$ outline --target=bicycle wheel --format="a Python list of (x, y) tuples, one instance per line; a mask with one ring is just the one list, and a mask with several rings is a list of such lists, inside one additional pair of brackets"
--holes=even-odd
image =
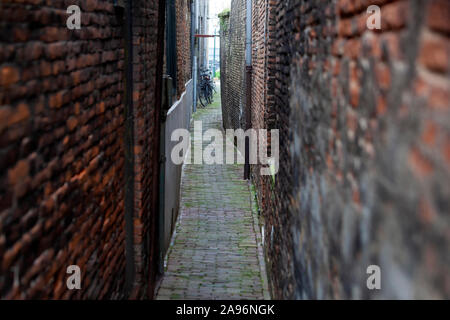
[(210, 83), (209, 88), (209, 92), (211, 100), (212, 101), (214, 101), (214, 88), (212, 84), (213, 83)]
[(205, 98), (204, 93), (203, 91), (205, 90), (201, 90), (199, 95), (199, 99), (202, 106), (205, 108), (207, 104), (207, 100)]
[(213, 95), (212, 94), (212, 90), (210, 86), (208, 86), (207, 89), (207, 98), (208, 104), (211, 104), (213, 100), (212, 99)]

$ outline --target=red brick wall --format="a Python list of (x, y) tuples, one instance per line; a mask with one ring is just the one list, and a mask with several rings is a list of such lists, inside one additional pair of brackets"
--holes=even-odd
[(289, 218), (290, 198), (293, 176), (291, 172), (289, 153), (289, 129), (287, 125), (289, 121), (289, 78), (290, 70), (288, 64), (289, 51), (287, 43), (292, 36), (291, 31), (284, 25), (288, 23), (286, 14), (287, 8), (284, 2), (273, 3), (269, 1), (259, 0), (253, 2), (252, 13), (252, 52), (252, 127), (257, 128), (280, 129), (280, 173), (274, 178), (260, 175), (260, 165), (252, 166), (252, 181), (255, 185), (260, 209), (265, 222), (264, 228), (266, 261), (270, 285), (273, 297), (289, 297), (292, 293), (295, 281), (293, 277), (291, 233), (289, 229), (290, 222)]
[(223, 123), (225, 128), (229, 128), (236, 129), (245, 127), (245, 40), (246, 4), (244, 0), (232, 0), (230, 10), (229, 17), (224, 17), (224, 23), (221, 27), (227, 26), (230, 30), (222, 30), (221, 38), (221, 42), (227, 44), (221, 47), (221, 54), (222, 66), (221, 75), (225, 74), (226, 80), (222, 79), (222, 96), (221, 96), (223, 116)]
[[(263, 124), (280, 129), (280, 171), (274, 182), (260, 178), (253, 172), (265, 221), (267, 258), (275, 298), (449, 298), (450, 284), (447, 271), (449, 243), (447, 235), (449, 231), (449, 151), (450, 132), (446, 121), (449, 117), (450, 3), (442, 0), (424, 1), (295, 1), (276, 3), (265, 1), (269, 14), (264, 16), (263, 4), (256, 0), (254, 10), (254, 55), (253, 112), (254, 126)], [(381, 5), (382, 30), (372, 32), (366, 28), (366, 9), (371, 4)], [(366, 286), (366, 267), (372, 264), (380, 265), (382, 275), (382, 290), (369, 291)], [(274, 61), (268, 53), (265, 70), (261, 66), (263, 54), (261, 35), (264, 25), (263, 20), (268, 21), (267, 50), (275, 49)], [(258, 107), (265, 98), (264, 109)]]
[[(80, 1), (82, 30), (67, 30), (66, 25), (66, 6), (64, 1), (29, 1), (2, 2), (0, 13), (0, 208), (0, 296), (6, 298), (124, 298), (125, 266), (124, 157), (124, 92), (125, 88), (124, 33), (123, 26), (110, 1), (96, 0)], [(156, 163), (158, 157), (152, 148), (160, 135), (156, 125), (159, 115), (155, 110), (157, 46), (158, 1), (133, 1), (134, 59), (133, 74), (135, 178), (134, 203), (134, 254), (136, 272), (135, 285), (144, 291), (154, 278), (153, 260), (155, 244), (154, 183), (158, 176)], [(73, 264), (80, 265), (82, 274), (82, 290), (69, 291), (66, 287), (66, 267)], [(18, 276), (14, 282), (14, 269)]]
[(252, 127), (256, 129), (267, 127), (266, 120), (266, 109), (267, 81), (266, 82), (267, 73), (266, 66), (269, 58), (268, 53), (268, 46), (266, 46), (266, 36), (267, 6), (265, 0), (254, 0), (252, 6), (252, 45), (253, 43), (252, 58), (253, 77), (252, 82), (252, 116)]
[(159, 195), (159, 155), (160, 115), (158, 102), (161, 99), (157, 97), (156, 92), (161, 89), (161, 85), (162, 73), (162, 56), (158, 58), (158, 19), (159, 1), (133, 0), (133, 96), (134, 128), (134, 209), (133, 225), (134, 241), (134, 259), (135, 273), (133, 297), (152, 298), (157, 274), (158, 237), (157, 228), (157, 218), (159, 214), (157, 203)]
[(190, 0), (176, 0), (176, 18), (177, 48), (177, 94), (179, 99), (185, 90), (185, 84), (192, 78), (191, 73), (191, 35), (191, 11)]

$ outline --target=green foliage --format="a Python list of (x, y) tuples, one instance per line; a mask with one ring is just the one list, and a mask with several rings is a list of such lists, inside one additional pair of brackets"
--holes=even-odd
[(220, 79), (220, 70), (217, 70), (215, 74), (215, 78)]
[(220, 20), (220, 28), (222, 32), (226, 32), (227, 30), (227, 26), (226, 22), (225, 22), (228, 18), (230, 14), (230, 9), (228, 8), (226, 9), (224, 9), (220, 14), (219, 12), (218, 16)]
[(223, 16), (231, 14), (230, 13), (230, 8), (225, 8), (220, 14), (219, 12), (219, 16)]

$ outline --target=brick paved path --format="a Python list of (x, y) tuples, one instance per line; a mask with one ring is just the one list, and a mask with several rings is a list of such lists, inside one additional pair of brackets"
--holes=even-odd
[[(267, 283), (262, 255), (261, 242), (254, 205), (248, 183), (243, 180), (243, 165), (185, 165), (183, 171), (181, 212), (173, 242), (169, 251), (165, 274), (156, 299), (268, 299)], [(194, 116), (195, 121), (202, 121), (204, 131), (210, 128), (222, 128), (220, 97), (216, 95), (214, 104), (205, 109), (200, 109)]]

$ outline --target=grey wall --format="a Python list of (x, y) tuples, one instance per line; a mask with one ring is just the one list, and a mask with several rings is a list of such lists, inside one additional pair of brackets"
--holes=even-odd
[(190, 80), (186, 85), (186, 90), (177, 102), (176, 101), (168, 112), (165, 127), (165, 150), (166, 158), (165, 163), (164, 214), (164, 242), (165, 254), (169, 247), (172, 235), (179, 212), (182, 165), (175, 165), (171, 159), (171, 154), (173, 147), (179, 142), (172, 142), (171, 139), (172, 132), (177, 129), (189, 129), (192, 112), (193, 94), (193, 80)]

